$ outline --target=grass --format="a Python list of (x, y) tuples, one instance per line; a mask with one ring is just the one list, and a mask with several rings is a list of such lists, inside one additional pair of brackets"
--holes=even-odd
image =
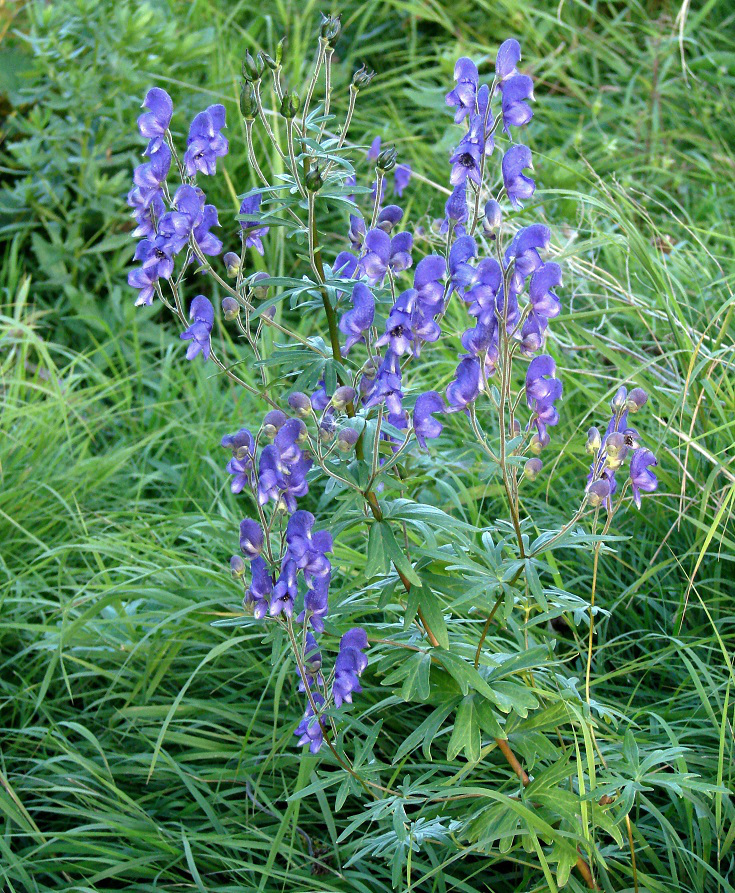
[[(155, 312), (133, 312), (123, 275), (130, 255), (123, 209), (111, 197), (123, 192), (135, 142), (128, 137), (137, 104), (118, 87), (100, 145), (111, 147), (109, 158), (72, 153), (71, 172), (48, 157), (11, 152), (45, 106), (18, 107), (5, 124), (0, 245), (4, 260), (0, 355), (3, 443), (0, 453), (0, 880), (13, 892), (61, 890), (392, 890), (391, 822), (376, 818), (339, 840), (366, 805), (353, 794), (340, 804), (333, 765), (298, 753), (291, 740), (302, 706), (282, 644), (253, 629), (212, 626), (237, 608), (238, 593), (224, 571), (243, 509), (226, 488), (217, 441), (253, 413), (251, 404), (203, 367), (183, 368), (176, 332)], [(529, 140), (538, 155), (543, 204), (527, 212), (547, 219), (566, 262), (565, 313), (553, 330), (566, 391), (559, 437), (572, 445), (601, 418), (619, 379), (642, 385), (653, 394), (644, 432), (661, 457), (661, 491), (615, 525), (626, 539), (601, 557), (598, 621), (592, 695), (609, 710), (600, 745), (630, 802), (634, 864), (624, 821), (620, 843), (597, 827), (601, 883), (607, 891), (733, 890), (733, 735), (733, 508), (735, 493), (732, 289), (735, 52), (730, 4), (546, 3), (525, 10), (513, 2), (373, 2), (345, 5), (341, 79), (363, 58), (381, 73), (358, 106), (355, 139), (390, 138), (430, 186), (407, 193), (409, 214), (421, 223), (441, 212), (452, 131), (441, 108), (457, 54), (486, 59), (502, 37), (519, 35), (540, 98)], [(208, 1), (159, 7), (161, 35), (177, 23), (190, 39), (186, 65), (175, 71), (163, 51), (129, 74), (133, 91), (155, 80), (181, 96), (226, 96), (233, 116), (238, 59), (246, 47), (259, 48), (289, 22), (289, 77), (294, 81), (319, 5), (270, 1), (258, 17), (245, 5)], [(403, 891), (551, 890), (536, 854), (497, 845), (489, 802), (448, 816), (468, 824), (450, 841), (425, 840), (396, 885)], [(433, 772), (457, 786), (475, 778), (489, 791), (512, 790), (505, 767), (488, 752), (478, 766), (445, 759), (448, 729), (442, 727), (430, 753), (391, 762), (427, 710), (396, 698), (385, 710), (388, 653), (379, 647), (362, 696), (380, 722), (377, 754), (395, 784)], [(502, 505), (495, 486), (478, 477), (462, 492), (427, 471), (426, 486), (439, 506), (482, 524), (493, 519)], [(577, 499), (585, 466), (579, 449), (555, 463), (527, 500), (555, 520)], [(364, 616), (374, 597), (359, 587), (362, 541), (344, 536), (334, 558), (343, 579), (336, 610)], [(558, 553), (555, 584), (588, 599), (592, 560), (571, 548)], [(216, 198), (225, 205), (249, 175), (232, 127), (233, 150)], [(559, 633), (558, 651), (583, 683), (575, 643), (586, 631), (572, 626)], [(285, 240), (275, 237), (268, 269), (289, 273), (294, 256)], [(591, 742), (564, 740), (570, 764), (587, 769)], [(448, 445), (446, 471), (455, 473), (464, 460), (460, 441)], [(83, 215), (94, 189), (103, 191), (99, 222)], [(60, 270), (50, 247), (69, 244), (75, 260)], [(119, 60), (110, 49), (88, 63), (97, 72)], [(451, 347), (426, 375), (447, 375)], [(75, 61), (61, 59), (56, 76), (61, 84)], [(24, 58), (28, 48), (15, 38), (10, 48)], [(37, 190), (50, 183), (57, 206)], [(531, 748), (523, 760), (544, 762)]]

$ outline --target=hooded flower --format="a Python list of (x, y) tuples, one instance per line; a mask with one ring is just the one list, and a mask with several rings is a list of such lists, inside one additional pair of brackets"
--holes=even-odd
[(433, 417), (433, 413), (442, 413), (446, 410), (441, 396), (435, 391), (429, 391), (419, 396), (416, 401), (413, 416), (413, 426), (418, 443), (422, 449), (426, 449), (426, 438), (432, 439), (438, 437), (443, 429), (443, 424)]
[(260, 619), (268, 613), (270, 596), (273, 590), (273, 582), (265, 560), (261, 557), (257, 557), (251, 561), (251, 584), (246, 592), (244, 602), (246, 607), (251, 607), (256, 618)]
[(263, 197), (259, 192), (243, 197), (239, 211), (239, 219), (246, 247), (253, 247), (263, 257), (264, 249), (261, 239), (269, 232), (269, 226), (261, 224), (260, 208)]
[(477, 397), (481, 389), (481, 378), (479, 359), (472, 357), (466, 357), (460, 361), (457, 367), (454, 380), (448, 385), (446, 393), (448, 405), (447, 412), (456, 412), (465, 410)]
[(520, 127), (530, 122), (533, 116), (533, 111), (525, 100), (534, 99), (533, 90), (533, 81), (529, 76), (517, 74), (501, 85), (502, 95), (501, 108), (503, 119), (504, 131), (510, 136), (510, 126)]
[(228, 140), (222, 135), (221, 131), (225, 126), (225, 107), (219, 103), (209, 107), (194, 118), (191, 124), (187, 141), (187, 147), (183, 160), (184, 167), (187, 175), (193, 178), (198, 171), (208, 176), (216, 173), (216, 159), (227, 154), (229, 146)]
[(440, 228), (440, 233), (446, 233), (450, 225), (450, 221), (453, 221), (456, 233), (460, 234), (464, 233), (463, 225), (467, 222), (469, 216), (468, 212), (466, 192), (466, 182), (461, 182), (456, 186), (445, 204), (445, 217)]
[(166, 91), (155, 86), (147, 92), (142, 107), (149, 110), (138, 117), (138, 128), (141, 135), (150, 140), (148, 150), (156, 149), (163, 141), (164, 135), (170, 124), (173, 111), (173, 104), (170, 96)]
[(534, 413), (533, 422), (536, 426), (539, 437), (543, 442), (548, 435), (545, 428), (558, 424), (559, 416), (554, 404), (562, 395), (562, 383), (555, 376), (556, 364), (551, 356), (542, 355), (533, 359), (529, 365), (526, 376), (526, 396), (528, 405)]
[(432, 317), (442, 312), (444, 304), (444, 286), (442, 281), (446, 274), (446, 261), (441, 255), (430, 255), (423, 258), (417, 265), (414, 272), (413, 286), (416, 292), (416, 302), (422, 314), (428, 317)]
[[(302, 720), (295, 730), (295, 734), (298, 738), (297, 745), (303, 745), (308, 744), (311, 753), (314, 754), (318, 753), (324, 741), (324, 735), (325, 727), (323, 721), (320, 716), (315, 715), (311, 702), (309, 702)], [(315, 705), (320, 709), (324, 704), (324, 697), (318, 692), (313, 692), (312, 697)]]
[(355, 286), (352, 293), (352, 303), (353, 309), (346, 311), (342, 316), (339, 322), (339, 329), (347, 336), (343, 350), (343, 354), (347, 354), (356, 343), (364, 342), (364, 334), (373, 324), (375, 312), (375, 302), (372, 292), (364, 283), (358, 282)]
[(232, 451), (232, 457), (226, 465), (226, 471), (233, 476), (231, 483), (231, 490), (234, 494), (238, 494), (247, 486), (251, 486), (254, 479), (253, 469), (254, 453), (254, 437), (247, 428), (241, 428), (238, 432), (224, 436), (221, 441), (221, 446)]
[(535, 191), (535, 182), (521, 172), (527, 168), (532, 169), (531, 151), (526, 146), (518, 144), (510, 147), (504, 154), (501, 166), (504, 185), (510, 202), (513, 207), (518, 209), (523, 207), (523, 202), (531, 198)]
[(517, 74), (517, 65), (521, 58), (521, 50), (520, 45), (516, 39), (508, 39), (502, 43), (498, 50), (496, 61), (496, 76), (501, 83), (511, 78)]
[(198, 295), (191, 302), (189, 316), (193, 323), (182, 333), (179, 338), (191, 341), (186, 354), (187, 360), (192, 360), (201, 352), (205, 361), (209, 358), (211, 349), (211, 333), (214, 322), (214, 308), (210, 301), (203, 295)]
[(166, 179), (171, 165), (172, 158), (170, 149), (163, 141), (156, 144), (154, 140), (145, 151), (149, 161), (136, 167), (133, 174), (133, 183), (143, 189), (158, 190)]
[(457, 85), (446, 97), (446, 105), (456, 108), (454, 120), (458, 124), (468, 115), (474, 113), (479, 82), (479, 76), (476, 64), (470, 59), (462, 56), (455, 65), (454, 76)]
[(358, 693), (362, 691), (359, 678), (369, 663), (363, 652), (368, 646), (367, 634), (364, 629), (357, 627), (350, 630), (341, 637), (338, 656), (335, 661), (335, 676), (332, 690), (335, 706), (340, 707), (344, 702), (352, 703), (352, 693)]
[(656, 457), (650, 450), (642, 448), (635, 451), (630, 463), (630, 474), (633, 496), (636, 505), (640, 510), (641, 504), (641, 492), (654, 492), (658, 486), (657, 476), (649, 469), (658, 465)]

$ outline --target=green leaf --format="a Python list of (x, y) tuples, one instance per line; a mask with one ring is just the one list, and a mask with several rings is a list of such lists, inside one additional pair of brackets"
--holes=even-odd
[(418, 605), (421, 609), (422, 613), (427, 624), (438, 641), (440, 646), (446, 649), (449, 649), (449, 636), (447, 626), (443, 614), (441, 601), (433, 591), (426, 585), (422, 585), (418, 594)]
[(476, 696), (471, 694), (463, 698), (456, 713), (454, 726), (447, 750), (447, 756), (448, 760), (454, 760), (460, 752), (464, 751), (467, 759), (471, 762), (479, 761), (481, 740), (480, 733), (480, 728), (476, 708)]
[(391, 529), (387, 523), (380, 524), (383, 544), (387, 555), (396, 568), (412, 585), (421, 586), (421, 580), (415, 571), (412, 565), (399, 546)]
[(408, 702), (415, 700), (424, 701), (428, 699), (430, 692), (430, 684), (429, 679), (431, 660), (430, 654), (423, 652), (417, 652), (406, 662), (408, 670), (401, 692), (403, 699)]

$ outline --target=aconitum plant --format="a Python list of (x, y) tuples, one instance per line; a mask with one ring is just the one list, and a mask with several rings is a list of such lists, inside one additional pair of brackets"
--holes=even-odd
[[(302, 95), (283, 82), (283, 41), (273, 55), (245, 56), (240, 106), (252, 182), (234, 215), (207, 204), (206, 186), (228, 155), (231, 111), (217, 103), (199, 111), (183, 145), (173, 134), (174, 103), (156, 86), (147, 93), (137, 127), (148, 143), (127, 200), (135, 215), (136, 262), (127, 279), (141, 305), (160, 300), (180, 323), (188, 361), (212, 364), (252, 396), (250, 414), (235, 432), (221, 432), (221, 446), (230, 454), (222, 471), (243, 508), (230, 569), (244, 597), (236, 624), (254, 624), (292, 656), (295, 688), (302, 696), (302, 715), (291, 719), (296, 744), (320, 756), (329, 786), (341, 779), (337, 809), (349, 794), (369, 801), (361, 819), (389, 822), (393, 834), (378, 855), (392, 858), (395, 883), (411, 850), (427, 842), (468, 840), (477, 852), (523, 846), (563, 884), (571, 874), (593, 889), (602, 864), (594, 829), (618, 841), (626, 809), (615, 805), (622, 772), (603, 757), (605, 708), (591, 698), (595, 600), (564, 591), (554, 583), (549, 561), (553, 549), (572, 546), (597, 555), (617, 511), (657, 489), (656, 460), (628, 419), (648, 401), (640, 386), (616, 390), (607, 427), (588, 431), (589, 475), (579, 477), (579, 501), (562, 527), (541, 530), (520, 494), (544, 473), (547, 453), (561, 461), (554, 431), (564, 411), (564, 386), (548, 337), (563, 306), (563, 266), (554, 259), (551, 228), (541, 220), (534, 181), (531, 148), (517, 141), (533, 117), (533, 81), (522, 71), (519, 42), (505, 40), (487, 77), (470, 58), (458, 59), (446, 103), (457, 127), (455, 146), (448, 156), (445, 213), (428, 226), (412, 225), (397, 202), (416, 186), (411, 169), (378, 135), (367, 151), (348, 141), (356, 100), (374, 76), (363, 67), (352, 76), (343, 120), (332, 114), (332, 69), (339, 18), (322, 20), (314, 66)], [(480, 528), (438, 506), (439, 492), (427, 470), (445, 465), (465, 488), (492, 478), (504, 500), (496, 522)], [(287, 277), (254, 272), (254, 254), (266, 257), (277, 229), (294, 237), (309, 265)], [(397, 753), (385, 753), (377, 717), (397, 702), (417, 705)], [(248, 380), (234, 356), (215, 347), (215, 328), (229, 325), (256, 373)], [(569, 629), (586, 623), (590, 635), (566, 642), (566, 661), (557, 660), (551, 620), (562, 618)], [(568, 749), (596, 738), (600, 762), (570, 763)], [(256, 152), (256, 128), (286, 171), (274, 175)], [(324, 227), (336, 219), (344, 237), (337, 249), (323, 241)], [(416, 769), (396, 788), (397, 764), (416, 754)], [(445, 735), (447, 760), (430, 763), (432, 741)], [(586, 692), (579, 693), (572, 665), (576, 647)], [(463, 752), (469, 763), (460, 774), (452, 765)], [(266, 108), (265, 93), (276, 97), (277, 110)], [(350, 536), (350, 550), (339, 551), (340, 538)], [(394, 693), (380, 701), (380, 681)], [(460, 457), (450, 443), (466, 444)]]

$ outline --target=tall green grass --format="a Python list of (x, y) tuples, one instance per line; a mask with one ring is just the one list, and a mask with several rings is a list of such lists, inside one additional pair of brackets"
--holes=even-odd
[[(256, 630), (211, 625), (237, 611), (237, 592), (224, 571), (241, 510), (228, 491), (217, 441), (251, 414), (249, 402), (206, 367), (183, 366), (177, 334), (152, 311), (134, 312), (123, 275), (130, 255), (125, 208), (119, 203), (137, 147), (131, 134), (138, 101), (149, 82), (167, 86), (183, 106), (213, 96), (227, 100), (233, 148), (217, 198), (222, 205), (244, 190), (249, 175), (234, 122), (237, 70), (243, 49), (265, 46), (289, 26), (291, 79), (296, 81), (319, 5), (271, 0), (256, 13), (247, 3), (103, 4), (66, 2), (31, 5), (13, 24), (34, 42), (7, 34), (4, 42), (28, 70), (10, 89), (14, 107), (3, 125), (0, 251), (3, 261), (0, 360), (3, 444), (0, 453), (0, 879), (9, 890), (390, 891), (390, 822), (371, 821), (339, 840), (364, 805), (356, 796), (337, 806), (333, 789), (320, 787), (333, 768), (294, 749), (291, 734), (302, 708), (288, 660)], [(412, 219), (426, 221), (441, 212), (452, 133), (442, 103), (458, 53), (484, 59), (504, 36), (519, 35), (540, 97), (530, 143), (538, 154), (542, 204), (528, 212), (545, 217), (566, 260), (565, 312), (554, 331), (566, 389), (560, 438), (578, 445), (620, 380), (635, 381), (652, 393), (646, 433), (661, 458), (661, 490), (618, 524), (623, 540), (602, 555), (598, 627), (592, 694), (614, 713), (599, 736), (603, 755), (639, 766), (630, 829), (634, 852), (597, 830), (606, 890), (733, 890), (733, 807), (728, 793), (733, 783), (733, 537), (735, 409), (732, 267), (735, 156), (733, 12), (729, 4), (545, 3), (528, 10), (510, 2), (345, 2), (338, 84), (364, 59), (381, 73), (358, 107), (355, 141), (381, 133), (431, 185), (407, 192)], [(481, 834), (421, 844), (400, 890), (549, 890), (535, 856), (513, 861)], [(560, 461), (530, 497), (561, 517), (579, 495), (586, 471), (580, 458)], [(433, 489), (440, 507), (484, 523), (502, 504), (479, 480), (453, 506), (448, 490)], [(388, 763), (423, 713), (399, 700), (380, 731), (379, 754)], [(559, 579), (570, 592), (588, 597), (592, 562), (570, 549), (559, 554)], [(334, 558), (341, 573), (361, 565), (360, 544), (345, 537)], [(507, 772), (488, 755), (479, 769), (488, 791), (507, 785)], [(413, 774), (449, 768), (443, 735)], [(293, 254), (275, 235), (271, 269), (289, 270)], [(382, 675), (375, 668), (366, 675), (365, 704), (379, 701)], [(573, 652), (574, 628), (559, 630), (560, 654)], [(569, 760), (586, 766), (585, 742), (579, 741)], [(670, 765), (691, 778), (672, 788)], [(399, 784), (407, 771), (399, 760), (391, 771)]]

